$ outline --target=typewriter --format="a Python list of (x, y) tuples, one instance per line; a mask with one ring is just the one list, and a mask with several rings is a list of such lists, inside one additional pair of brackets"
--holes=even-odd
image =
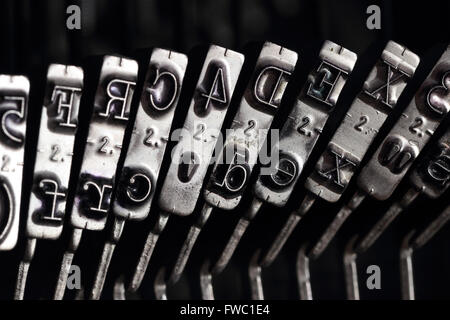
[(390, 2), (272, 1), (36, 1), (3, 1), (1, 5), (3, 46), (0, 55), (0, 297), (4, 299), (106, 300), (251, 299), (350, 299), (448, 299), (448, 238), (450, 167), (450, 52), (447, 16), (449, 3), (443, 2), (404, 5)]

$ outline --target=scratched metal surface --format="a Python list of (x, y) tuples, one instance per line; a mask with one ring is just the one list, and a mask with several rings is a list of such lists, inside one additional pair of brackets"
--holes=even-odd
[[(388, 1), (295, 1), (221, 0), (212, 2), (204, 0), (187, 1), (175, 0), (156, 1), (134, 0), (60, 1), (4, 0), (0, 5), (2, 48), (0, 52), (0, 73), (25, 74), (30, 78), (31, 87), (28, 123), (25, 156), (23, 200), (29, 196), (35, 155), (31, 152), (36, 144), (38, 128), (35, 121), (40, 113), (48, 63), (80, 64), (85, 71), (86, 96), (95, 90), (100, 62), (96, 54), (119, 54), (136, 59), (144, 67), (151, 51), (138, 48), (164, 47), (188, 54), (190, 62), (186, 74), (187, 92), (193, 89), (206, 48), (201, 43), (212, 43), (245, 53), (246, 59), (243, 72), (249, 77), (262, 41), (273, 41), (297, 52), (302, 62), (293, 80), (300, 89), (314, 64), (323, 40), (329, 39), (357, 53), (360, 59), (353, 72), (355, 76), (341, 98), (348, 106), (362, 86), (364, 79), (388, 39), (393, 39), (418, 54), (423, 62), (412, 82), (412, 90), (418, 88), (449, 40), (447, 13), (450, 9), (448, 1), (428, 1), (422, 4), (410, 3), (408, 7), (401, 3), (392, 4)], [(374, 246), (358, 259), (360, 283), (365, 283), (365, 265), (378, 264), (382, 271), (382, 290), (370, 291), (361, 286), (361, 299), (397, 299), (401, 298), (398, 255), (402, 237), (413, 227), (421, 227), (438, 215), (448, 203), (448, 192), (439, 199), (420, 198), (408, 212), (400, 216)], [(393, 201), (379, 202), (369, 199), (351, 217), (323, 255), (311, 264), (311, 279), (314, 297), (320, 299), (345, 299), (345, 288), (342, 255), (346, 243), (355, 232), (365, 233)], [(338, 203), (319, 203), (302, 221), (276, 261), (263, 272), (265, 297), (275, 299), (298, 299), (295, 266), (299, 244), (317, 239), (348, 197), (344, 195)], [(250, 298), (247, 275), (249, 259), (257, 248), (267, 247), (296, 204), (289, 200), (286, 208), (265, 207), (252, 224), (226, 270), (213, 281), (216, 298)], [(176, 285), (167, 289), (168, 298), (200, 298), (199, 275), (200, 266), (206, 256), (216, 258), (251, 197), (249, 190), (232, 216), (219, 211), (210, 220), (200, 236), (184, 275)], [(449, 226), (446, 226), (432, 241), (415, 255), (416, 298), (448, 298), (450, 255)], [(50, 299), (53, 293), (61, 255), (67, 243), (68, 227), (63, 233), (61, 241), (43, 241), (38, 244), (24, 299)], [(145, 223), (127, 225), (106, 281), (103, 298), (111, 299), (115, 278), (124, 272), (131, 272), (140, 250), (146, 235), (155, 221), (157, 213), (154, 209)], [(154, 255), (155, 265), (144, 281), (139, 297), (154, 299), (153, 284), (159, 266), (173, 263), (180, 246), (196, 217), (172, 217)], [(106, 232), (87, 233), (73, 262), (83, 268), (83, 282), (88, 288), (92, 283), (101, 249), (107, 236)], [(24, 224), (21, 223), (18, 246), (10, 252), (0, 252), (0, 299), (12, 299), (18, 263), (24, 252)], [(82, 31), (71, 32), (54, 26), (65, 23), (65, 8), (69, 3), (80, 4), (84, 13)], [(374, 3), (381, 5), (385, 16), (385, 25), (381, 31), (370, 31), (365, 28), (365, 8)], [(305, 174), (298, 180), (301, 186), (321, 152), (314, 152), (305, 167)], [(273, 124), (280, 127), (290, 108), (282, 107)], [(340, 123), (345, 113), (345, 109), (330, 117), (330, 126)], [(316, 150), (323, 148), (333, 133), (325, 130)], [(394, 201), (405, 192), (410, 184), (402, 182), (393, 196)], [(175, 113), (174, 123), (178, 128), (183, 122), (185, 111)], [(82, 145), (75, 143), (74, 161), (81, 161), (79, 151)], [(165, 157), (160, 176), (167, 171), (169, 159)], [(81, 137), (87, 128), (81, 124), (76, 137)], [(89, 115), (89, 110), (80, 110), (80, 120)], [(299, 92), (291, 92), (286, 101), (292, 101)], [(180, 99), (186, 104), (189, 94), (182, 93)], [(75, 292), (68, 292), (67, 299), (74, 298)], [(304, 190), (298, 187), (293, 191), (299, 194)], [(355, 190), (352, 182), (348, 189)], [(141, 83), (146, 70), (142, 70)]]

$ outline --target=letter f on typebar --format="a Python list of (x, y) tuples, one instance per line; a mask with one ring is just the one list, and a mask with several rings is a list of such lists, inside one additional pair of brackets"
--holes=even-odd
[(136, 268), (128, 287), (129, 291), (137, 291), (140, 287), (159, 236), (164, 229), (170, 214), (176, 214), (182, 216), (190, 215), (194, 211), (212, 156), (214, 148), (219, 137), (221, 128), (244, 61), (244, 56), (240, 53), (217, 46), (211, 45), (208, 51), (180, 136), (179, 141), (172, 151), (172, 162), (163, 183), (158, 202), (161, 211), (157, 222), (148, 236)]
[(180, 94), (183, 80), (187, 65), (187, 55), (157, 48), (153, 50), (148, 69), (127, 153), (118, 183), (112, 208), (115, 218), (111, 233), (111, 237), (105, 244), (90, 297), (92, 299), (99, 299), (101, 294), (108, 269), (116, 244), (119, 242), (126, 220), (141, 221), (148, 216), (153, 198), (155, 188), (169, 136), (173, 118)]
[(101, 231), (105, 227), (113, 190), (118, 161), (121, 153), (124, 137), (124, 132), (127, 125), (130, 113), (130, 107), (137, 79), (138, 65), (136, 61), (118, 56), (105, 56), (100, 73), (99, 82), (95, 96), (93, 113), (90, 120), (87, 139), (75, 193), (70, 222), (73, 228), (69, 245), (64, 254), (56, 287), (54, 298), (59, 300), (63, 298), (66, 286), (67, 278), (74, 255), (79, 245), (83, 230)]
[(51, 64), (48, 69), (47, 76), (47, 83), (41, 117), (36, 157), (34, 168), (33, 183), (30, 196), (26, 226), (26, 234), (27, 240), (25, 254), (19, 266), (15, 295), (15, 299), (23, 299), (29, 267), (34, 255), (37, 239), (57, 240), (62, 233), (73, 153), (74, 140), (78, 125), (78, 114), (83, 85), (83, 71), (80, 67), (56, 64)]
[(0, 155), (1, 159), (0, 172), (0, 206), (1, 210), (0, 219), (0, 251), (9, 250), (13, 249), (17, 243), (19, 228), (20, 211), (22, 184), (22, 179), (24, 160), (24, 151), (26, 128), (26, 119), (28, 107), (28, 101), (30, 85), (28, 78), (22, 76), (4, 75), (0, 75), (0, 117), (1, 121), (0, 136)]
[(356, 60), (356, 54), (330, 41), (325, 41), (319, 53), (319, 61), (316, 68), (309, 75), (308, 80), (303, 87), (282, 128), (279, 141), (276, 147), (278, 151), (278, 161), (274, 172), (263, 172), (268, 171), (268, 167), (261, 168), (257, 181), (253, 188), (254, 198), (250, 208), (240, 219), (222, 254), (212, 269), (213, 274), (220, 273), (227, 265), (250, 222), (259, 211), (263, 203), (267, 203), (280, 207), (285, 205), (303, 169), (303, 165), (307, 160), (321, 134), (330, 114), (334, 109), (340, 95), (349, 75), (352, 71)]
[(226, 140), (204, 191), (205, 203), (197, 221), (190, 229), (176, 262), (170, 278), (171, 283), (177, 282), (183, 271), (193, 247), (200, 232), (209, 217), (211, 212), (214, 207), (226, 210), (232, 210), (238, 205), (247, 186), (252, 170), (256, 163), (259, 152), (265, 140), (274, 116), (279, 108), (288, 83), (297, 61), (297, 53), (272, 43), (265, 42), (259, 55), (252, 78), (248, 84), (230, 128), (227, 132)]

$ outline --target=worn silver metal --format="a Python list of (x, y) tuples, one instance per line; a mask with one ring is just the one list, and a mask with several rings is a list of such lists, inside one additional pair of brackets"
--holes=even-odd
[(413, 230), (407, 234), (402, 241), (400, 249), (400, 272), (401, 286), (402, 300), (415, 300), (414, 284), (413, 269), (412, 259), (413, 253), (413, 249), (410, 242), (413, 235), (415, 231)]
[(256, 163), (259, 152), (263, 144), (274, 117), (280, 105), (298, 58), (297, 53), (267, 41), (261, 49), (252, 78), (248, 84), (230, 128), (227, 132), (226, 140), (222, 152), (219, 156), (220, 163), (216, 162), (212, 173), (204, 192), (205, 201), (215, 207), (228, 210), (234, 209), (239, 203), (253, 168)]
[(110, 240), (106, 242), (91, 293), (90, 298), (95, 300), (100, 298), (107, 272), (115, 247), (121, 236), (125, 220), (139, 221), (145, 219), (149, 213), (159, 173), (169, 136), (174, 114), (179, 98), (188, 60), (186, 55), (163, 49), (155, 48), (152, 53), (137, 112), (126, 156), (112, 206), (112, 210), (116, 217)]
[(306, 245), (302, 245), (299, 250), (297, 256), (296, 269), (297, 279), (299, 291), (300, 299), (303, 300), (313, 300), (312, 294), (310, 277), (309, 264), (309, 259), (306, 253)]
[(28, 78), (22, 76), (0, 75), (0, 117), (1, 121), (0, 136), (0, 155), (1, 159), (0, 170), (0, 209), (2, 212), (0, 219), (0, 251), (13, 249), (17, 243), (19, 227), (21, 196), (22, 186), (22, 179), (24, 160), (24, 150), (26, 130), (26, 119), (28, 107), (28, 101), (30, 85)]
[(371, 160), (363, 169), (358, 180), (358, 186), (372, 196), (379, 200), (384, 200), (389, 198), (418, 155), (443, 119), (450, 110), (450, 95), (448, 87), (450, 83), (450, 45), (435, 66), (397, 122), (376, 152)]
[(259, 263), (261, 250), (257, 250), (252, 257), (249, 264), (248, 271), (249, 278), (249, 282), (251, 289), (251, 296), (252, 300), (264, 300), (264, 294), (262, 282), (261, 273), (262, 269)]
[(349, 241), (346, 246), (343, 257), (344, 269), (346, 288), (347, 300), (360, 300), (359, 288), (357, 266), (356, 261), (357, 255), (354, 250), (354, 246), (358, 236), (353, 236)]
[(440, 197), (450, 187), (450, 129), (449, 127), (442, 137), (432, 147), (418, 164), (414, 166), (414, 168), (409, 176), (410, 183), (417, 189), (422, 191), (426, 196), (432, 199)]
[(185, 130), (180, 134), (179, 141), (172, 152), (173, 160), (163, 184), (158, 203), (161, 210), (183, 216), (189, 215), (194, 211), (217, 140), (238, 78), (244, 61), (244, 56), (240, 53), (213, 45), (209, 49), (197, 84), (196, 91), (190, 105), (187, 117), (183, 126)]
[(90, 122), (84, 154), (71, 215), (71, 225), (75, 228), (91, 230), (102, 230), (105, 225), (111, 202), (111, 194), (113, 189), (117, 164), (121, 153), (125, 130), (129, 118), (131, 103), (137, 79), (138, 65), (136, 61), (116, 56), (105, 56), (101, 70), (98, 88), (95, 96), (94, 109)]
[(70, 222), (74, 229), (70, 248), (64, 254), (54, 298), (63, 299), (69, 269), (84, 229), (98, 231), (104, 229), (111, 202), (111, 197), (114, 185), (116, 169), (121, 152), (124, 138), (124, 134), (129, 118), (132, 99), (137, 79), (138, 65), (136, 61), (126, 58), (115, 56), (105, 56), (103, 62), (100, 73), (99, 82), (94, 100), (94, 109), (90, 120), (87, 139), (80, 172), (77, 184)]
[[(186, 118), (176, 146), (172, 151), (172, 162), (164, 181), (158, 201), (161, 211), (160, 216), (167, 220), (169, 213), (184, 216), (192, 214), (196, 205), (217, 140), (241, 70), (244, 62), (244, 56), (240, 53), (217, 46), (210, 45)], [(163, 230), (166, 224), (157, 224), (149, 235), (128, 288), (132, 292), (137, 291), (143, 279), (159, 235)], [(203, 220), (201, 214), (199, 220)]]
[[(274, 116), (279, 108), (286, 89), (297, 61), (297, 53), (267, 41), (263, 46), (258, 57), (252, 78), (248, 83), (236, 114), (232, 122), (231, 127), (227, 132), (225, 142), (216, 162), (209, 180), (204, 190), (205, 206), (231, 210), (238, 205), (245, 190), (253, 169), (257, 161), (258, 154), (265, 140)], [(201, 228), (206, 222), (205, 218), (201, 216), (202, 223), (192, 227), (188, 236), (178, 257), (170, 279), (172, 283), (177, 282), (183, 271)]]
[[(249, 209), (239, 221), (222, 254), (213, 268), (213, 273), (219, 273), (226, 267), (249, 223), (256, 215), (264, 202), (280, 207), (285, 205), (301, 173), (304, 165), (312, 151), (324, 127), (326, 122), (336, 103), (349, 75), (352, 71), (357, 58), (356, 54), (330, 41), (325, 41), (319, 54), (319, 61), (317, 66), (309, 75), (308, 80), (301, 91), (280, 133), (279, 142), (277, 146), (279, 159), (276, 165), (276, 172), (269, 175), (261, 172), (253, 189), (255, 198)], [(300, 220), (294, 216), (293, 219)]]
[(47, 76), (47, 84), (41, 116), (37, 149), (32, 190), (30, 197), (26, 228), (26, 234), (28, 238), (46, 239), (53, 240), (58, 239), (62, 231), (66, 206), (67, 195), (73, 154), (73, 149), (78, 123), (78, 115), (83, 85), (84, 74), (81, 67), (56, 64), (51, 64), (48, 69)]
[(279, 162), (277, 166), (278, 171), (271, 175), (260, 175), (253, 189), (255, 197), (279, 207), (284, 206), (288, 200), (305, 164), (315, 145), (329, 117), (335, 106), (345, 84), (352, 71), (357, 59), (356, 54), (330, 41), (325, 41), (319, 54), (319, 62), (317, 68), (311, 72), (281, 130), (279, 143), (277, 147), (279, 151)]
[(73, 153), (74, 140), (78, 125), (78, 115), (83, 85), (84, 74), (80, 67), (67, 65), (51, 64), (48, 69), (47, 76), (47, 83), (41, 116), (35, 164), (26, 225), (27, 246), (24, 257), (20, 264), (15, 293), (15, 299), (23, 299), (27, 276), (36, 245), (35, 239), (43, 239), (54, 240), (58, 239), (62, 231), (66, 208), (66, 204)]
[(342, 195), (373, 140), (396, 104), (399, 96), (406, 85), (407, 80), (412, 76), (419, 62), (419, 58), (404, 47), (390, 40), (385, 48), (379, 60), (365, 81), (363, 89), (354, 100), (343, 121), (335, 133), (318, 162), (312, 174), (308, 177), (305, 186), (308, 190), (327, 201), (336, 202)]
[[(369, 181), (369, 176), (373, 175), (372, 183), (368, 182), (358, 185), (376, 198), (382, 200), (388, 198), (399, 183), (436, 129), (450, 111), (450, 91), (448, 87), (450, 83), (450, 47), (449, 45), (421, 86), (396, 124), (375, 154), (376, 163), (361, 173), (361, 181)], [(428, 181), (419, 179), (422, 170), (420, 164), (417, 168), (416, 172), (412, 177), (413, 185), (400, 201), (394, 203), (382, 217), (362, 239), (356, 248), (358, 252), (366, 251), (379, 237), (395, 218), (414, 201), (417, 196), (424, 192), (431, 196), (438, 196), (448, 188), (449, 165), (446, 161), (447, 157), (445, 153), (448, 149), (445, 143), (440, 145), (443, 149), (444, 157), (429, 161), (431, 168), (431, 175), (428, 171)], [(440, 172), (443, 176), (444, 181), (436, 181), (432, 176)], [(438, 188), (432, 184), (445, 182)], [(375, 178), (373, 168), (377, 169)]]

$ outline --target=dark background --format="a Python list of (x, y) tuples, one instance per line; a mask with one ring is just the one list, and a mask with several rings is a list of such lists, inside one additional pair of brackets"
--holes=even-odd
[[(256, 249), (267, 247), (303, 194), (301, 185), (334, 129), (341, 119), (388, 39), (392, 39), (406, 46), (421, 57), (422, 62), (411, 84), (399, 102), (399, 110), (405, 106), (449, 41), (449, 23), (450, 1), (369, 1), (223, 0), (171, 0), (157, 1), (133, 0), (61, 1), (3, 0), (0, 4), (0, 73), (27, 74), (31, 83), (23, 199), (28, 198), (37, 134), (37, 121), (41, 108), (47, 65), (52, 62), (83, 65), (86, 79), (82, 106), (86, 105), (80, 116), (86, 120), (89, 113), (89, 100), (96, 86), (100, 54), (122, 54), (139, 60), (141, 80), (152, 47), (163, 47), (187, 53), (190, 60), (181, 100), (174, 123), (177, 128), (181, 125), (208, 43), (213, 43), (246, 53), (246, 61), (237, 91), (241, 93), (263, 40), (269, 40), (300, 53), (297, 71), (273, 127), (280, 127), (317, 56), (322, 40), (329, 39), (357, 53), (359, 58), (352, 77), (342, 95), (337, 108), (306, 168), (293, 197), (287, 207), (282, 209), (266, 206), (251, 225), (228, 268), (214, 280), (215, 296), (220, 299), (250, 298), (247, 276), (248, 262)], [(423, 226), (440, 212), (448, 203), (448, 193), (435, 202), (421, 197), (411, 209), (401, 215), (376, 244), (358, 260), (362, 299), (400, 299), (398, 260), (400, 241), (410, 228)], [(335, 204), (319, 202), (301, 223), (274, 264), (263, 272), (264, 297), (275, 299), (298, 299), (295, 265), (297, 251), (302, 243), (316, 239), (332, 219), (343, 202), (348, 199), (354, 189), (353, 184), (341, 201)], [(349, 220), (321, 258), (311, 264), (313, 296), (319, 299), (345, 299), (345, 292), (342, 265), (343, 248), (352, 235), (366, 231), (393, 201), (381, 203), (368, 199)], [(214, 212), (199, 238), (183, 277), (176, 286), (168, 288), (168, 298), (199, 299), (199, 267), (205, 259), (217, 257), (232, 229), (248, 203), (251, 193), (247, 192), (242, 205), (233, 212)], [(449, 298), (450, 275), (448, 226), (415, 256), (416, 296), (421, 299)], [(52, 297), (69, 228), (66, 229), (60, 241), (40, 241), (30, 270), (25, 299), (48, 299)], [(114, 280), (122, 273), (129, 275), (134, 268), (146, 237), (158, 213), (154, 204), (148, 219), (139, 223), (128, 223), (111, 265), (103, 295), (107, 299), (111, 299)], [(161, 266), (171, 267), (190, 226), (195, 218), (196, 214), (189, 217), (172, 217), (158, 244), (138, 298), (153, 298), (154, 277)], [(107, 232), (86, 232), (74, 262), (81, 267), (83, 286), (89, 290)], [(13, 251), (0, 253), (0, 299), (12, 299), (18, 264), (24, 249), (23, 222), (18, 245)], [(382, 274), (382, 290), (365, 290), (365, 268), (371, 264), (380, 265)], [(72, 4), (80, 5), (82, 13), (82, 30), (66, 30), (66, 7)], [(382, 30), (367, 30), (366, 25), (366, 7), (371, 4), (380, 5), (382, 14)], [(83, 119), (74, 158), (82, 154)], [(404, 181), (392, 199), (399, 198), (409, 185)], [(75, 292), (66, 291), (66, 299), (74, 299)], [(386, 132), (393, 123), (392, 118), (381, 131)], [(160, 177), (168, 165), (167, 158)], [(237, 98), (231, 108), (235, 110)]]

